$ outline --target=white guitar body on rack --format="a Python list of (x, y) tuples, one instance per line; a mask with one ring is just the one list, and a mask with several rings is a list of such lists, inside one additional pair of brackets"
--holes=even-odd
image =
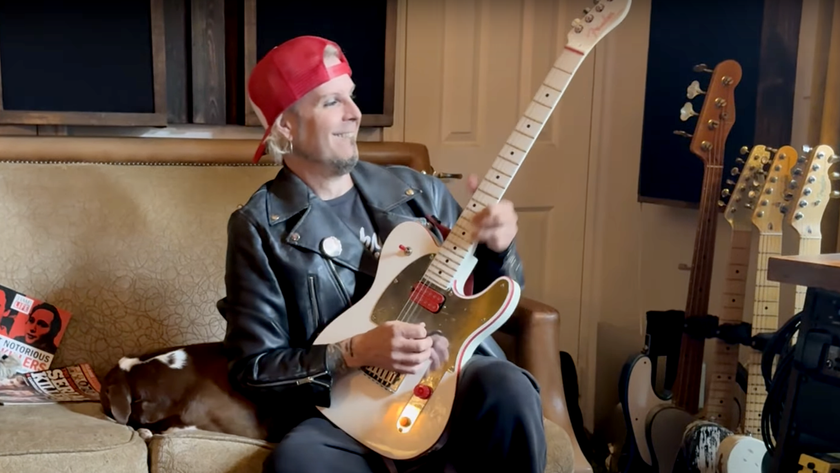
[(330, 323), (315, 340), (315, 344), (334, 344), (391, 320), (425, 323), (428, 332), (439, 331), (449, 341), (449, 360), (441, 369), (421, 375), (405, 375), (378, 368), (364, 368), (345, 375), (332, 384), (330, 408), (319, 407), (325, 417), (359, 442), (383, 456), (397, 460), (415, 458), (433, 448), (441, 439), (451, 414), (460, 370), (481, 343), (508, 320), (519, 302), (520, 288), (516, 281), (503, 276), (476, 295), (463, 295), (463, 285), (475, 265), (473, 254), (477, 243), (472, 239), (472, 218), (485, 207), (500, 201), (581, 63), (598, 42), (624, 20), (632, 0), (599, 0), (586, 10), (584, 18), (575, 20), (566, 45), (470, 200), (443, 243), (439, 244), (426, 228), (416, 223), (402, 223), (389, 234), (381, 250), (375, 282), (361, 300)]

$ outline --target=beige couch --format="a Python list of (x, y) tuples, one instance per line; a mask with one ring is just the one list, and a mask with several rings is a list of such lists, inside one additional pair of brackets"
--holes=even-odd
[[(277, 174), (277, 166), (248, 164), (255, 142), (246, 140), (190, 140), (134, 138), (0, 137), (0, 283), (49, 301), (75, 314), (53, 363), (53, 368), (81, 362), (91, 363), (100, 379), (121, 356), (179, 344), (221, 340), (225, 325), (214, 305), (224, 292), (223, 277), (227, 218), (237, 205), (243, 203), (257, 187)], [(0, 406), (0, 471), (17, 473), (57, 471), (102, 472), (258, 472), (272, 445), (233, 436), (200, 431), (158, 436), (146, 443), (137, 432), (104, 416), (98, 402), (41, 406)], [(532, 371), (542, 384), (549, 452), (548, 472), (572, 472), (576, 449), (564, 409), (557, 340), (559, 318), (555, 310), (527, 298), (498, 339), (514, 361)], [(425, 146), (401, 143), (363, 143), (361, 159), (400, 162), (432, 173)], [(586, 464), (577, 450), (577, 465)]]

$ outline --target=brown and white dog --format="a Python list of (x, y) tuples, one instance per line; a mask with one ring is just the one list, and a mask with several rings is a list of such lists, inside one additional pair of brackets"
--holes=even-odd
[(231, 388), (228, 380), (227, 360), (224, 355), (221, 343), (207, 343), (175, 347), (145, 354), (139, 357), (124, 357), (105, 375), (100, 397), (104, 413), (118, 422), (136, 428), (147, 440), (152, 434), (167, 433), (184, 429), (197, 429), (219, 432), (264, 440), (267, 434), (265, 425), (260, 422), (252, 403)]

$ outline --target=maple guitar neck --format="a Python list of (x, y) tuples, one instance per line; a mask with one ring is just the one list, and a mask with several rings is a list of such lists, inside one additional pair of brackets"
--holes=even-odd
[[(731, 430), (735, 430), (740, 420), (732, 415), (734, 411), (735, 388), (736, 384), (734, 380), (739, 362), (739, 345), (732, 345), (716, 338), (712, 342), (714, 346), (714, 363), (710, 372), (708, 400), (705, 406), (706, 417)], [(722, 311), (718, 324), (739, 324), (743, 319), (743, 314), (750, 255), (752, 232), (748, 230), (732, 230), (729, 259), (726, 272), (725, 287), (722, 298)]]
[(445, 290), (451, 287), (453, 280), (466, 256), (473, 254), (476, 245), (472, 235), (472, 219), (487, 206), (499, 202), (521, 166), (539, 134), (563, 95), (567, 85), (585, 58), (585, 53), (567, 46), (556, 61), (518, 122), (456, 222), (424, 276), (424, 278)]
[[(685, 313), (685, 318), (704, 316), (708, 314), (709, 298), (714, 256), (716, 229), (718, 216), (717, 204), (718, 200), (718, 190), (722, 176), (722, 165), (705, 165), (703, 188), (701, 196), (699, 224), (696, 232), (693, 259)], [(692, 337), (684, 333), (681, 341), (679, 364), (674, 391), (674, 399), (675, 405), (693, 414), (698, 412), (705, 339)]]
[[(778, 330), (779, 298), (780, 286), (779, 282), (767, 280), (767, 273), (768, 264), (770, 256), (780, 256), (782, 245), (782, 233), (767, 231), (759, 234), (754, 303), (752, 321), (752, 337), (762, 333), (774, 332)], [(750, 435), (761, 436), (761, 415), (766, 399), (766, 388), (761, 370), (761, 363), (762, 353), (757, 350), (749, 350), (747, 366), (748, 376), (747, 384), (746, 403), (744, 411), (744, 432)]]

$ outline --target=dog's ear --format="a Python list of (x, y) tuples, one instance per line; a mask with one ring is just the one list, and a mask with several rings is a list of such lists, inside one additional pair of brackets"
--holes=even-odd
[(116, 368), (106, 376), (101, 401), (104, 412), (112, 417), (118, 422), (122, 424), (127, 424), (131, 411), (132, 397), (126, 374), (121, 369)]

